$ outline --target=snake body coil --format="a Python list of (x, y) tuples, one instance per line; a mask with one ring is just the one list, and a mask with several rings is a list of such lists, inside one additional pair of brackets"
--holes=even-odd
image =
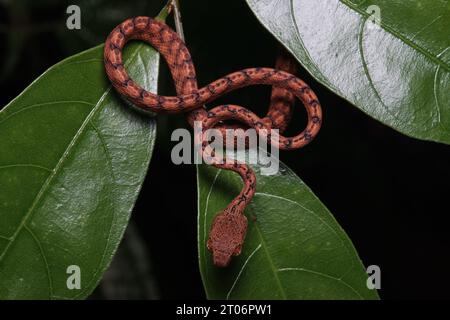
[[(136, 17), (127, 20), (116, 27), (107, 38), (104, 50), (104, 60), (106, 72), (113, 86), (120, 95), (139, 108), (158, 113), (177, 113), (188, 112), (188, 120), (191, 125), (196, 121), (201, 121), (204, 131), (213, 127), (223, 130), (227, 127), (219, 122), (225, 120), (234, 119), (258, 132), (262, 130), (279, 129), (281, 134), (289, 122), (295, 97), (301, 100), (307, 111), (308, 122), (304, 131), (293, 137), (276, 136), (276, 147), (283, 150), (297, 149), (306, 145), (318, 134), (322, 120), (322, 113), (320, 104), (316, 96), (306, 83), (286, 71), (295, 72), (295, 65), (283, 56), (277, 62), (277, 69), (267, 68), (251, 68), (232, 73), (198, 89), (194, 65), (189, 52), (184, 43), (175, 32), (163, 23), (148, 17)], [(212, 162), (215, 167), (234, 171), (240, 175), (244, 183), (242, 191), (213, 221), (207, 245), (212, 252), (214, 265), (227, 266), (232, 256), (240, 254), (247, 229), (247, 219), (243, 213), (245, 208), (252, 198), (256, 189), (256, 178), (254, 172), (246, 165), (238, 162), (230, 163)], [(152, 45), (166, 60), (176, 86), (177, 96), (162, 96), (146, 91), (130, 78), (123, 64), (122, 49), (129, 40), (142, 40)], [(248, 109), (234, 105), (222, 105), (207, 111), (203, 105), (227, 93), (242, 87), (259, 84), (272, 86), (271, 104), (267, 116), (262, 119)], [(202, 150), (205, 151), (205, 141)]]

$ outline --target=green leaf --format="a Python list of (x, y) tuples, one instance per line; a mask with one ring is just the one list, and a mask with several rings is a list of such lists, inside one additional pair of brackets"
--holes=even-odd
[[(450, 2), (439, 0), (418, 1), (362, 0), (321, 1), (309, 0), (246, 0), (250, 7), (262, 24), (279, 40), (318, 81), (374, 118), (406, 135), (421, 139), (446, 143), (450, 142)], [(374, 19), (375, 15), (370, 14), (376, 10), (376, 5), (380, 10), (380, 19)], [(339, 106), (331, 105), (324, 108), (334, 108)], [(378, 27), (372, 20), (380, 22)]]
[[(74, 299), (87, 297), (96, 286), (112, 258), (122, 237), (148, 167), (154, 144), (156, 124), (154, 119), (137, 114), (129, 109), (111, 87), (104, 71), (103, 60), (103, 46), (98, 46), (62, 61), (48, 70), (0, 112), (0, 259), (0, 299)], [(148, 45), (132, 43), (125, 50), (124, 59), (133, 78), (151, 91), (156, 92), (159, 60), (158, 54)], [(81, 272), (81, 289), (69, 290), (65, 283), (70, 275), (65, 272), (70, 265), (79, 265)]]
[(351, 242), (331, 214), (312, 192), (287, 166), (280, 162), (279, 173), (271, 175), (261, 175), (259, 166), (252, 166), (257, 175), (257, 189), (253, 200), (246, 210), (249, 226), (244, 246), (241, 255), (234, 257), (228, 268), (218, 268), (212, 265), (211, 255), (205, 246), (212, 220), (216, 213), (222, 210), (240, 190), (242, 183), (236, 174), (204, 165), (198, 167), (199, 216), (198, 233), (200, 269), (207, 296), (211, 299), (378, 299), (376, 291), (368, 290), (366, 284), (367, 274)]

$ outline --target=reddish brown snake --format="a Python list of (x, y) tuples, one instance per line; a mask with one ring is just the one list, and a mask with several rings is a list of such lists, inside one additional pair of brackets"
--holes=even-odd
[[(307, 111), (308, 121), (305, 130), (296, 136), (287, 138), (279, 135), (278, 148), (284, 150), (301, 148), (310, 142), (318, 133), (322, 120), (321, 106), (316, 96), (306, 83), (286, 71), (295, 72), (295, 66), (286, 59), (278, 59), (276, 69), (268, 68), (251, 68), (232, 73), (213, 82), (202, 88), (198, 89), (195, 70), (189, 51), (177, 34), (165, 24), (148, 17), (136, 17), (125, 21), (112, 30), (106, 41), (104, 51), (104, 60), (106, 72), (112, 84), (120, 95), (137, 107), (159, 113), (177, 113), (188, 112), (188, 120), (191, 125), (196, 121), (201, 121), (204, 131), (217, 125), (222, 131), (226, 127), (218, 123), (223, 120), (234, 119), (257, 131), (275, 129), (284, 131), (291, 117), (291, 107), (296, 97), (301, 100)], [(236, 172), (241, 176), (244, 186), (239, 195), (221, 212), (214, 218), (206, 247), (212, 252), (214, 265), (223, 267), (228, 265), (232, 256), (240, 254), (247, 229), (247, 219), (243, 213), (245, 208), (254, 195), (256, 187), (256, 178), (254, 172), (245, 164), (234, 162), (235, 163), (212, 164), (216, 167)], [(175, 83), (177, 96), (160, 96), (147, 91), (134, 82), (129, 76), (123, 65), (122, 50), (129, 40), (142, 40), (153, 46), (166, 60)], [(270, 108), (266, 117), (260, 118), (248, 109), (234, 105), (222, 105), (208, 111), (202, 106), (224, 94), (242, 87), (259, 84), (273, 85)]]

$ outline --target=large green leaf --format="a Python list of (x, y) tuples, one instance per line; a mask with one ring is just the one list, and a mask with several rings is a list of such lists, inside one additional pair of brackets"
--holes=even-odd
[(257, 174), (257, 192), (246, 212), (249, 222), (249, 226), (243, 250), (240, 256), (234, 258), (228, 268), (218, 268), (213, 266), (210, 252), (206, 248), (206, 241), (212, 220), (216, 213), (224, 208), (239, 191), (242, 184), (238, 176), (230, 172), (203, 165), (198, 167), (198, 191), (199, 195), (198, 214), (198, 236), (200, 269), (207, 295), (210, 299), (378, 299), (376, 291), (368, 290), (366, 284), (367, 274), (351, 242), (330, 213), (305, 184), (284, 164), (280, 162), (280, 169), (276, 175), (261, 175), (259, 166), (253, 166)]
[[(123, 102), (112, 89), (105, 75), (103, 63), (103, 46), (99, 46), (67, 59), (49, 69), (0, 112), (0, 298), (7, 299), (21, 298), (64, 299), (84, 298), (94, 289), (108, 265), (120, 241), (147, 170), (154, 143), (156, 125), (154, 119), (139, 115), (125, 107)], [(158, 54), (148, 45), (134, 43), (126, 48), (124, 58), (132, 77), (153, 92), (157, 89), (157, 78), (159, 61)], [(81, 268), (81, 290), (67, 288), (66, 281), (69, 276), (66, 271), (72, 264)]]
[[(415, 0), (329, 0), (325, 1), (309, 0), (246, 0), (250, 7), (262, 23), (301, 63), (317, 80), (371, 116), (385, 124), (407, 135), (421, 139), (450, 143), (450, 1), (438, 0), (419, 1)], [(371, 13), (377, 12), (379, 7), (380, 21)], [(329, 105), (324, 107), (332, 108), (340, 106)], [(379, 21), (379, 26), (373, 23)]]

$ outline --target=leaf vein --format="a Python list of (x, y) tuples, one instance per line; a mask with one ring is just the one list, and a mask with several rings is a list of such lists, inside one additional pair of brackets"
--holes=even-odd
[(384, 108), (387, 113), (395, 120), (399, 119), (393, 114), (389, 108), (384, 102), (382, 99), (380, 94), (376, 88), (374, 84), (371, 76), (369, 70), (366, 59), (365, 60), (365, 55), (363, 47), (363, 37), (364, 27), (366, 23), (369, 20), (365, 19), (362, 19), (364, 20), (361, 20), (360, 28), (358, 34), (358, 47), (360, 55), (360, 57), (363, 67), (364, 73), (369, 83), (369, 87), (371, 88), (375, 95), (377, 99)]
[[(440, 59), (438, 55), (435, 55), (429, 51), (429, 50), (418, 45), (410, 39), (400, 33), (382, 21), (380, 21), (380, 25), (388, 32), (397, 38), (403, 41), (403, 42), (422, 54), (423, 55), (436, 64), (440, 65), (448, 72), (450, 72), (450, 66), (442, 60)], [(358, 13), (366, 20), (370, 17), (371, 14), (359, 8), (347, 0), (339, 0), (343, 3)], [(382, 19), (385, 20), (387, 19)]]
[(0, 166), (0, 170), (2, 169), (6, 169), (16, 167), (26, 167), (35, 168), (43, 170), (50, 172), (52, 172), (52, 170), (46, 167), (40, 165), (30, 164), (13, 164), (9, 165), (4, 165)]
[(294, 271), (303, 272), (314, 274), (327, 278), (337, 281), (341, 283), (355, 293), (359, 298), (359, 299), (363, 300), (363, 298), (356, 289), (354, 289), (351, 285), (344, 281), (340, 278), (337, 278), (331, 275), (316, 271), (304, 268), (301, 268), (291, 267), (289, 268), (282, 268), (278, 269), (278, 272)]
[(3, 119), (0, 122), (0, 124), (22, 112), (27, 111), (30, 109), (32, 109), (50, 105), (61, 104), (71, 104), (69, 103), (76, 104), (82, 104), (90, 106), (94, 106), (94, 104), (90, 102), (85, 101), (69, 100), (64, 100), (60, 101), (56, 101), (34, 104), (27, 106), (19, 107), (20, 109), (8, 115)]
[(26, 223), (24, 226), (24, 230), (25, 230), (30, 234), (32, 238), (35, 242), (38, 247), (41, 256), (44, 263), (47, 275), (49, 286), (49, 297), (50, 301), (53, 295), (53, 287), (51, 273), (47, 259), (42, 245), (41, 242), (31, 229)]
[(253, 256), (261, 247), (261, 242), (250, 254), (245, 261), (242, 266), (231, 287), (226, 296), (226, 300), (229, 300), (230, 296), (236, 285), (242, 273), (246, 266)]

